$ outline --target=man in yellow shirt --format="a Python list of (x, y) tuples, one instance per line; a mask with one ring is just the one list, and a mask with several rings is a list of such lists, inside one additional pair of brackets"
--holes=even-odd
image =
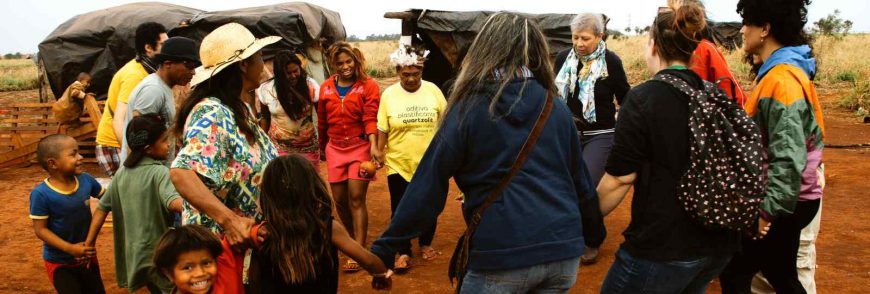
[(127, 109), (127, 103), (131, 92), (147, 75), (156, 71), (156, 67), (152, 60), (160, 50), (163, 42), (168, 38), (166, 29), (163, 25), (153, 22), (147, 22), (138, 26), (135, 33), (135, 47), (137, 56), (118, 70), (113, 77), (108, 90), (108, 96), (97, 132), (96, 143), (96, 156), (99, 164), (104, 170), (107, 176), (113, 175), (120, 165), (120, 149), (121, 145), (119, 139), (124, 131), (124, 120)]
[[(446, 108), (446, 100), (440, 89), (432, 83), (422, 80), (422, 57), (426, 54), (418, 54), (409, 47), (401, 47), (390, 58), (395, 64), (401, 82), (388, 87), (382, 94), (378, 112), (378, 124), (379, 136), (377, 142), (379, 154), (375, 154), (374, 160), (388, 168), (388, 185), (391, 201), (391, 212), (395, 212), (409, 183), (434, 135), (439, 124), (439, 120)], [(419, 242), (423, 258), (427, 260), (435, 258), (438, 254), (431, 246), (435, 231), (435, 224), (420, 235)], [(410, 267), (411, 247), (410, 241), (406, 247), (400, 250), (395, 265), (396, 270), (406, 270)]]

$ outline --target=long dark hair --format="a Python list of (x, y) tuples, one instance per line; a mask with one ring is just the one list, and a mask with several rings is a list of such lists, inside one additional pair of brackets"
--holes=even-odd
[(257, 133), (253, 128), (249, 122), (249, 118), (250, 114), (246, 105), (240, 98), (242, 91), (242, 73), (238, 63), (230, 65), (207, 80), (195, 86), (190, 94), (178, 111), (174, 128), (174, 133), (180, 138), (184, 138), (184, 131), (186, 121), (195, 106), (203, 99), (209, 97), (215, 97), (223, 104), (230, 108), (233, 113), (233, 117), (240, 132), (244, 134), (249, 143), (254, 142), (257, 138)]
[[(501, 99), (502, 93), (518, 72), (524, 67), (531, 71), (538, 83), (554, 96), (558, 95), (555, 85), (555, 78), (549, 56), (549, 49), (546, 38), (536, 23), (519, 14), (507, 12), (500, 12), (490, 16), (470, 46), (467, 55), (463, 60), (460, 71), (452, 88), (448, 104), (448, 112), (456, 107), (461, 120), (474, 103), (474, 99), (489, 99), (489, 114), (493, 118), (506, 116), (510, 113), (496, 113), (495, 107)], [(497, 71), (502, 72), (498, 77), (493, 73)], [(515, 105), (523, 99), (516, 99)], [(495, 90), (490, 86), (497, 84)], [(477, 95), (486, 92), (488, 95)], [(486, 91), (492, 91), (491, 95)]]
[[(296, 120), (304, 116), (312, 103), (311, 94), (308, 85), (307, 78), (307, 74), (302, 67), (302, 62), (298, 56), (291, 51), (287, 50), (282, 50), (275, 55), (273, 68), (275, 72), (274, 84), (278, 100), (287, 115), (292, 119)], [(297, 80), (296, 84), (291, 85), (287, 77), (288, 76), (287, 67), (291, 63), (299, 66), (301, 74)]]
[(265, 243), (263, 249), (265, 256), (276, 263), (285, 283), (298, 283), (313, 280), (317, 277), (318, 264), (326, 257), (332, 258), (329, 248), (331, 241), (330, 225), (333, 202), (327, 191), (325, 184), (308, 160), (298, 155), (290, 155), (276, 158), (269, 163), (264, 172), (261, 187), (260, 205), (270, 236)]

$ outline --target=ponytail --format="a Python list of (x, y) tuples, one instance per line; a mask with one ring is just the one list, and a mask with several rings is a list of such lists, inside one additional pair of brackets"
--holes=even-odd
[(661, 57), (666, 60), (689, 62), (690, 59), (699, 42), (703, 39), (703, 34), (706, 27), (706, 20), (703, 7), (698, 4), (691, 1), (683, 1), (679, 7), (672, 8), (658, 14), (650, 31), (650, 37), (654, 40), (655, 46)]

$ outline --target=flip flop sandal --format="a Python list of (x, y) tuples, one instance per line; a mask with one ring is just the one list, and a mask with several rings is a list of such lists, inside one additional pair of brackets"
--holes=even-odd
[(400, 255), (396, 260), (394, 264), (394, 272), (399, 273), (404, 273), (408, 271), (411, 267), (410, 256), (408, 255)]
[(356, 272), (360, 270), (360, 265), (355, 261), (351, 259), (348, 259), (345, 264), (342, 270), (347, 273), (351, 273)]
[(422, 258), (425, 260), (430, 261), (428, 260), (433, 260), (442, 254), (442, 253), (435, 250), (434, 248), (430, 247), (426, 247), (426, 249), (422, 250)]

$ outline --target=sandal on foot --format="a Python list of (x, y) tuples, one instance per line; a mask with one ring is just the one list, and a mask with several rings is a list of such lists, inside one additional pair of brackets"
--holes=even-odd
[(394, 264), (394, 272), (399, 273), (403, 273), (407, 271), (411, 268), (411, 258), (409, 255), (401, 254), (396, 260)]
[(360, 265), (355, 261), (351, 259), (348, 259), (345, 264), (343, 268), (344, 273), (345, 272), (350, 273), (356, 272), (360, 270)]
[(443, 253), (437, 251), (433, 248), (430, 246), (425, 246), (421, 248), (421, 254), (423, 259), (429, 261), (429, 260), (433, 260)]

